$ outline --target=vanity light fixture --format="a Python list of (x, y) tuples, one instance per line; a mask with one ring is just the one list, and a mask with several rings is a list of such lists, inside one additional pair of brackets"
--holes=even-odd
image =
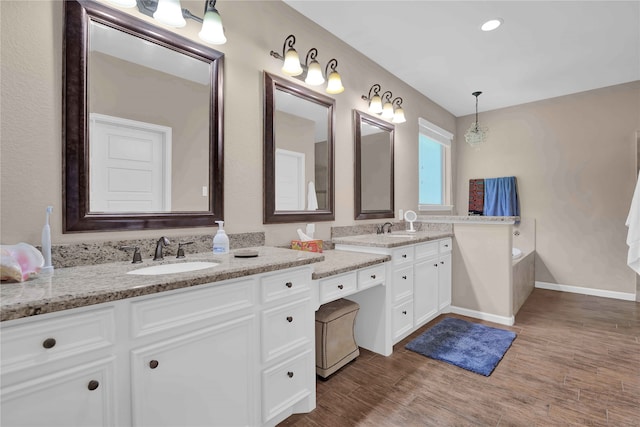
[(227, 40), (225, 36), (220, 15), (215, 6), (216, 0), (205, 0), (204, 19), (194, 15), (187, 9), (182, 8), (179, 0), (108, 0), (109, 2), (122, 7), (130, 8), (137, 6), (139, 12), (145, 15), (150, 16), (162, 24), (176, 28), (184, 27), (186, 24), (185, 17), (196, 21), (202, 23), (202, 28), (198, 36), (204, 41), (208, 43), (217, 45), (226, 43)]
[[(270, 55), (275, 58), (283, 61), (283, 65), (281, 69), (283, 73), (293, 77), (304, 78), (304, 82), (312, 86), (317, 86), (323, 84), (325, 80), (320, 63), (317, 60), (318, 52), (316, 48), (312, 48), (307, 52), (304, 65), (300, 63), (299, 55), (294, 48), (295, 41), (295, 37), (292, 33), (285, 40), (283, 45), (282, 54), (274, 51), (270, 51)], [(344, 91), (340, 76), (336, 69), (338, 63), (335, 58), (330, 60), (325, 68), (325, 75), (327, 75), (327, 83), (326, 92), (332, 94), (337, 94)]]
[[(368, 100), (369, 104), (368, 111), (374, 114), (378, 114), (382, 113), (383, 109), (382, 103), (382, 99), (379, 93), (382, 87), (378, 84), (375, 84), (370, 88), (368, 96), (362, 95), (362, 100)], [(373, 95), (371, 94), (373, 90)]]
[[(316, 59), (318, 53), (316, 47), (309, 50), (306, 56), (305, 65), (307, 69), (307, 75), (305, 79), (306, 83), (313, 86), (317, 86), (323, 84), (325, 81), (320, 64)], [(311, 62), (308, 60), (311, 59)]]
[(383, 106), (382, 109), (381, 117), (388, 119), (393, 118), (394, 114), (393, 106), (391, 102), (391, 98), (392, 94), (390, 91), (386, 91), (382, 96), (382, 100), (384, 100)]
[(379, 84), (375, 84), (370, 88), (368, 96), (362, 94), (361, 98), (366, 101), (369, 101), (368, 112), (375, 114), (380, 114), (382, 118), (391, 119), (393, 123), (402, 123), (406, 122), (404, 111), (401, 105), (403, 101), (401, 97), (393, 98), (392, 91), (385, 91), (382, 96), (380, 95), (381, 87)]
[(392, 101), (392, 105), (394, 106), (394, 115), (392, 121), (394, 123), (402, 123), (406, 122), (406, 120), (403, 109), (401, 106), (403, 101), (401, 97), (397, 97)]
[(465, 136), (465, 140), (471, 147), (478, 148), (480, 144), (486, 141), (488, 129), (485, 127), (480, 127), (478, 120), (478, 96), (483, 92), (478, 91), (471, 93), (476, 99), (476, 109), (475, 122), (471, 124), (470, 128), (466, 131)]
[[(327, 79), (328, 81), (327, 85), (326, 92), (330, 94), (338, 94), (344, 92), (344, 87), (342, 84), (340, 74), (336, 70), (338, 63), (336, 59), (331, 59), (327, 64), (325, 68), (325, 75), (327, 75)], [(329, 68), (331, 68), (331, 72), (329, 74)]]

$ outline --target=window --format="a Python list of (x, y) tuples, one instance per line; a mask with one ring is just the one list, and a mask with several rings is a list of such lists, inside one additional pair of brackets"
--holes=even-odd
[(450, 153), (453, 134), (423, 119), (419, 118), (419, 142), (418, 146), (419, 170), (419, 211), (452, 210), (451, 199), (451, 168)]

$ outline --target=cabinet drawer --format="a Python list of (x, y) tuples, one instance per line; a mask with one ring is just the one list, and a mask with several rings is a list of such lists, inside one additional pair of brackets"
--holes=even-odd
[(380, 284), (384, 285), (385, 281), (385, 271), (386, 269), (385, 264), (381, 264), (363, 269), (358, 272), (358, 289), (361, 290)]
[(451, 252), (452, 248), (452, 240), (451, 238), (447, 238), (439, 241), (439, 247), (440, 253), (446, 253)]
[(325, 279), (319, 281), (319, 285), (320, 303), (323, 304), (327, 302), (333, 301), (349, 294), (356, 292), (357, 288), (357, 277), (355, 272), (350, 273)]
[(413, 246), (407, 246), (399, 248), (392, 250), (392, 259), (394, 265), (399, 265), (412, 262), (414, 259), (414, 250)]
[(264, 371), (262, 384), (263, 390), (262, 394), (263, 398), (263, 422), (266, 422), (278, 414), (311, 394), (311, 387), (315, 387), (315, 369), (311, 351), (309, 350), (270, 369)]
[(264, 362), (268, 362), (286, 353), (312, 342), (313, 338), (313, 317), (314, 313), (310, 305), (310, 299), (306, 298), (281, 306), (272, 309), (266, 310), (262, 313), (262, 358)]
[(439, 242), (430, 242), (427, 243), (416, 245), (415, 250), (415, 255), (416, 259), (423, 259), (432, 257), (436, 257), (438, 254)]
[(394, 341), (399, 338), (401, 338), (404, 334), (412, 329), (413, 325), (413, 300), (409, 300), (401, 304), (394, 306), (392, 318), (393, 324), (392, 323)]
[(393, 303), (396, 303), (405, 298), (413, 294), (413, 267), (411, 266), (406, 267), (394, 270), (393, 279)]
[(253, 279), (249, 279), (198, 289), (182, 291), (168, 295), (160, 295), (131, 303), (131, 332), (133, 339), (170, 329), (187, 324), (198, 322), (224, 314), (235, 313), (240, 310), (252, 307), (256, 303), (253, 290), (256, 283)]
[(266, 303), (286, 298), (293, 295), (297, 295), (310, 291), (311, 274), (306, 268), (305, 270), (284, 272), (273, 274), (261, 278), (262, 301)]
[(114, 311), (112, 307), (97, 309), (64, 315), (57, 315), (21, 324), (2, 327), (1, 371), (5, 373), (34, 366), (112, 346), (115, 342), (115, 322)]

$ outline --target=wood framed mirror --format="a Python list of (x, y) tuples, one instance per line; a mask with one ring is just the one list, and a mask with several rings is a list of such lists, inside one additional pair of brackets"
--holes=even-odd
[(355, 198), (354, 202), (355, 210), (355, 219), (369, 219), (394, 218), (394, 140), (395, 126), (377, 117), (358, 111), (354, 109), (355, 163)]
[(97, 2), (76, 0), (65, 2), (63, 67), (63, 233), (210, 226), (223, 217), (223, 54), (215, 50)]
[(334, 220), (334, 114), (335, 100), (279, 77), (264, 72), (264, 204), (264, 224), (279, 223), (325, 221)]

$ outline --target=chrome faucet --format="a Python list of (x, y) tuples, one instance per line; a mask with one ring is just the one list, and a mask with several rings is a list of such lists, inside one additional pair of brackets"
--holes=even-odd
[(377, 234), (384, 234), (385, 230), (385, 228), (388, 224), (388, 227), (389, 225), (387, 233), (391, 233), (391, 228), (393, 224), (389, 222), (384, 223), (384, 224), (377, 227)]
[(157, 241), (154, 258), (153, 259), (154, 261), (159, 260), (163, 260), (163, 247), (169, 244), (170, 244), (170, 242), (168, 238), (163, 236)]

